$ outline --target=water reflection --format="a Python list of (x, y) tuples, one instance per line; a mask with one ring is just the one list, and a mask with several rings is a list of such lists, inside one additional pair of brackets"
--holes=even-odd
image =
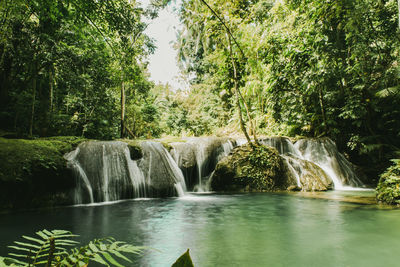
[(117, 239), (152, 248), (136, 259), (136, 266), (169, 266), (189, 247), (196, 266), (383, 266), (396, 266), (400, 259), (397, 248), (400, 237), (400, 210), (382, 210), (359, 204), (340, 202), (335, 200), (304, 198), (293, 194), (263, 194), (221, 195), (194, 195), (181, 198), (128, 201), (101, 206), (87, 206), (63, 208), (53, 210), (0, 215), (0, 255), (5, 255), (5, 245), (24, 233), (30, 235), (40, 229), (65, 229), (81, 235), (80, 240), (84, 243), (94, 238), (112, 236)]

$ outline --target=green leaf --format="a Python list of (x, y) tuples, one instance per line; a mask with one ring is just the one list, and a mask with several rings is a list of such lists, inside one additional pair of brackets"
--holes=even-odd
[(48, 237), (55, 235), (53, 233), (45, 229), (41, 231), (48, 236), (50, 236)]
[(172, 266), (173, 267), (194, 267), (192, 260), (189, 253), (189, 248), (184, 254), (180, 256)]
[[(2, 257), (0, 255), (0, 261), (0, 266), (4, 266), (2, 265), (1, 264), (2, 263), (6, 262), (4, 261), (10, 262), (16, 264), (22, 265), (25, 266), (27, 265), (27, 262), (22, 261), (14, 258)], [(3, 259), (3, 262), (2, 261), (1, 259)], [(7, 266), (9, 265), (4, 265)], [(12, 264), (11, 266), (13, 266)]]
[(10, 253), (8, 255), (16, 257), (20, 257), (25, 258), (28, 256), (24, 254), (20, 254)]
[(114, 250), (111, 250), (110, 253), (114, 254), (116, 256), (129, 262), (131, 262), (131, 261), (130, 259), (123, 255), (119, 252)]
[(35, 254), (39, 251), (35, 250), (34, 250), (26, 248), (14, 246), (9, 246), (7, 247), (12, 248), (16, 250), (25, 251), (29, 252), (33, 254)]
[(58, 236), (67, 234), (71, 235), (73, 234), (69, 231), (63, 230), (52, 230), (52, 232), (53, 234)]
[(68, 238), (79, 237), (79, 235), (69, 234), (66, 234), (62, 235), (58, 235), (54, 237), (56, 238), (59, 239), (57, 238), (62, 238), (67, 237)]
[(20, 241), (14, 241), (14, 243), (22, 246), (31, 247), (36, 249), (40, 249), (42, 247), (28, 243), (18, 242)]
[(109, 264), (105, 261), (103, 259), (100, 255), (96, 254), (95, 254), (92, 259), (93, 260), (101, 264), (106, 265), (108, 266)]
[(101, 250), (103, 250), (103, 251), (107, 249), (106, 245), (102, 243), (99, 244)]
[(104, 252), (101, 252), (105, 259), (108, 261), (112, 264), (119, 267), (124, 267), (124, 266), (120, 264), (107, 252), (103, 251)]
[(94, 242), (90, 242), (88, 245), (91, 250), (96, 253), (100, 251), (99, 250), (95, 244), (92, 243)]
[(40, 244), (44, 244), (46, 242), (32, 237), (26, 236), (22, 236), (23, 238), (28, 240), (36, 242)]
[(44, 240), (48, 240), (50, 238), (48, 236), (41, 231), (39, 231), (35, 233), (44, 239)]

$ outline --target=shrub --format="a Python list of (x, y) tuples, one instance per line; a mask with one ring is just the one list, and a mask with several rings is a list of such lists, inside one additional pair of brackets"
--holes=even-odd
[(400, 205), (400, 159), (392, 159), (394, 164), (387, 169), (383, 174), (381, 174), (379, 183), (376, 190), (377, 192), (377, 200), (381, 202), (393, 205)]

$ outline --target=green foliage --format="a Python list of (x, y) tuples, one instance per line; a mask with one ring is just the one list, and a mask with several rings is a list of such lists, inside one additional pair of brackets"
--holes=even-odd
[(185, 253), (180, 256), (172, 266), (173, 267), (192, 267), (194, 266), (191, 258), (189, 252), (189, 248)]
[(10, 139), (0, 138), (0, 181), (22, 180), (29, 179), (29, 177), (36, 169), (50, 169), (56, 171), (65, 167), (65, 161), (63, 157), (65, 153), (72, 151), (77, 145), (85, 140), (84, 138), (72, 137), (55, 137), (51, 138), (43, 138), (34, 140), (14, 139)]
[(54, 204), (66, 204), (67, 198), (66, 194), (61, 192), (67, 192), (69, 188), (73, 187), (74, 182), (67, 168), (64, 154), (75, 149), (75, 147), (85, 139), (77, 137), (53, 137), (51, 138), (42, 138), (34, 140), (14, 139), (10, 139), (0, 138), (0, 209), (19, 208), (23, 207), (50, 206)]
[(400, 159), (395, 159), (391, 161), (394, 163), (382, 174), (381, 174), (379, 183), (376, 189), (377, 193), (376, 197), (378, 201), (389, 204), (396, 205), (400, 205)]
[(261, 145), (252, 147), (249, 145), (244, 145), (234, 149), (230, 155), (222, 159), (217, 165), (211, 181), (211, 189), (219, 191), (271, 191), (281, 189), (286, 189), (284, 180), (282, 173), (283, 164), (278, 152), (273, 148)]
[(249, 185), (251, 189), (258, 190), (273, 190), (276, 185), (276, 177), (281, 173), (282, 169), (282, 163), (279, 154), (276, 150), (269, 147), (264, 146), (260, 145), (261, 146), (255, 146), (253, 149), (249, 150), (247, 155), (243, 158), (234, 163), (241, 166), (239, 176), (244, 180), (243, 182)]
[[(381, 1), (366, 0), (346, 1), (280, 1), (268, 0), (246, 1), (232, 1), (210, 0), (209, 4), (223, 17), (237, 39), (247, 58), (243, 60), (236, 59), (240, 81), (239, 85), (252, 116), (256, 121), (258, 132), (271, 135), (275, 134), (293, 136), (299, 135), (312, 137), (329, 136), (360, 166), (367, 162), (366, 173), (371, 177), (376, 177), (387, 165), (388, 159), (393, 158), (393, 153), (400, 145), (399, 133), (400, 97), (398, 88), (400, 83), (399, 57), (400, 53), (397, 4), (395, 0)], [(233, 72), (230, 62), (225, 33), (215, 16), (198, 1), (188, 0), (182, 5), (181, 16), (184, 26), (180, 33), (177, 46), (180, 54), (183, 70), (191, 74), (193, 87), (201, 88), (206, 96), (209, 92), (219, 99), (221, 106), (228, 116), (220, 117), (229, 128), (235, 127), (238, 132), (238, 119), (231, 109), (233, 81)], [(234, 52), (239, 52), (235, 45)]]
[(125, 266), (120, 264), (120, 260), (131, 263), (133, 262), (123, 254), (139, 254), (144, 248), (131, 245), (121, 241), (117, 241), (113, 238), (97, 239), (90, 241), (88, 245), (82, 247), (69, 249), (72, 246), (76, 246), (79, 242), (70, 239), (78, 236), (68, 231), (60, 230), (43, 230), (36, 232), (37, 237), (23, 236), (25, 242), (15, 241), (15, 245), (9, 247), (17, 252), (9, 253), (9, 257), (0, 257), (0, 262), (5, 266), (86, 266), (91, 262), (96, 262), (106, 266)]
[[(154, 115), (157, 119), (151, 123), (154, 128), (146, 127), (147, 130), (154, 129), (159, 129), (159, 134), (163, 133), (167, 135), (192, 135), (197, 136), (213, 134), (219, 128), (223, 127), (230, 113), (224, 110), (222, 101), (209, 90), (204, 90), (205, 87), (199, 87), (194, 86), (190, 92), (178, 91), (172, 91), (169, 86), (157, 85), (151, 92), (154, 97), (153, 105), (155, 109)], [(149, 124), (143, 123), (144, 127)], [(158, 137), (153, 134), (152, 136)]]
[(18, 266), (43, 265), (49, 261), (52, 262), (54, 258), (59, 258), (65, 256), (67, 247), (77, 245), (75, 244), (79, 243), (70, 239), (77, 236), (67, 231), (59, 230), (47, 231), (49, 230), (44, 230), (36, 232), (37, 237), (22, 236), (25, 242), (15, 241), (15, 245), (7, 246), (17, 252), (8, 253), (11, 258), (5, 258), (5, 260)]
[(0, 118), (1, 128), (16, 132), (18, 136), (74, 135), (100, 139), (114, 139), (119, 134), (120, 96), (121, 87), (125, 88), (128, 110), (141, 95), (146, 95), (151, 85), (146, 76), (146, 56), (154, 51), (154, 46), (149, 38), (143, 33), (146, 27), (145, 23), (141, 21), (144, 16), (156, 16), (157, 7), (152, 7), (151, 14), (141, 8), (139, 2), (123, 0), (103, 1), (66, 1), (36, 0), (27, 2), (22, 0), (10, 1), (6, 0), (0, 3), (0, 16), (2, 20), (0, 28)]

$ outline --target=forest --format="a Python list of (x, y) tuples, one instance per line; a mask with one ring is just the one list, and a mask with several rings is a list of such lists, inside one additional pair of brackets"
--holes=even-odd
[[(0, 4), (0, 229), (7, 227), (0, 237), (0, 265), (19, 266), (41, 265), (52, 266), (86, 266), (92, 260), (104, 265), (123, 266), (114, 260), (137, 261), (146, 266), (165, 266), (186, 251), (174, 266), (242, 266), (396, 266), (400, 260), (394, 249), (400, 238), (398, 208), (400, 204), (400, 0), (2, 0)], [(159, 48), (146, 30), (165, 8), (173, 4), (179, 7), (175, 12), (181, 24), (177, 29), (174, 48), (177, 53), (176, 62), (189, 87), (180, 90), (169, 83), (156, 83), (151, 78), (149, 58)], [(37, 227), (62, 230), (43, 230), (10, 248), (25, 252), (2, 257), (5, 243), (28, 230), (37, 231)], [(74, 231), (83, 233), (80, 241), (89, 241), (88, 245), (68, 251), (62, 246), (76, 245)], [(130, 244), (139, 242), (154, 247), (157, 251)], [(99, 233), (113, 236), (123, 241), (112, 238), (94, 239)], [(48, 208), (34, 214), (36, 208)], [(36, 256), (31, 253), (32, 248), (38, 249)], [(134, 254), (128, 258), (120, 253)]]
[[(180, 136), (225, 135), (241, 133), (239, 120), (241, 116), (249, 131), (262, 135), (330, 137), (355, 164), (366, 167), (365, 171), (376, 182), (377, 175), (390, 165), (390, 159), (399, 158), (400, 100), (400, 88), (398, 4), (395, 0), (317, 1), (304, 0), (282, 1), (265, 0), (255, 1), (184, 1), (179, 12), (183, 26), (175, 46), (179, 53), (178, 62), (183, 73), (190, 78), (190, 90), (182, 91), (149, 81), (146, 59), (156, 48), (150, 38), (143, 33), (147, 24), (168, 1), (155, 1), (145, 9), (140, 2), (120, 0), (106, 1), (5, 0), (1, 2), (0, 77), (0, 126), (4, 135), (27, 138), (54, 136), (82, 136), (88, 138), (107, 140), (118, 138), (155, 138), (166, 135)], [(237, 113), (235, 87), (240, 94), (240, 113)]]

